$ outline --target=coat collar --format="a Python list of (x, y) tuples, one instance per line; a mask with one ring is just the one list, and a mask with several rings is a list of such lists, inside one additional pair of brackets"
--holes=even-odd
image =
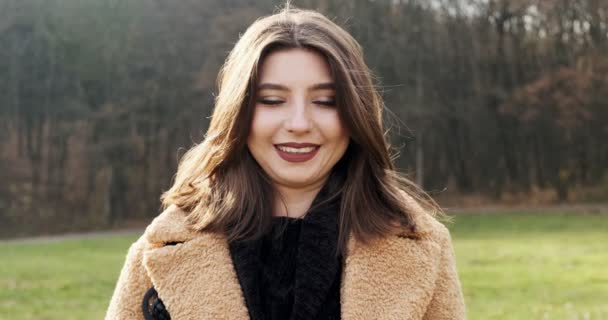
[[(202, 319), (212, 318), (249, 320), (249, 312), (231, 259), (229, 246), (221, 235), (210, 233), (201, 233), (189, 228), (186, 222), (186, 213), (175, 206), (170, 206), (145, 230), (149, 246), (144, 255), (144, 265), (153, 284), (174, 319)], [(417, 240), (399, 236), (389, 236), (375, 240), (367, 244), (359, 243), (352, 235), (349, 239), (342, 275), (340, 298), (342, 319), (421, 319), (430, 300), (438, 271), (440, 246), (430, 237), (434, 220), (412, 202), (415, 221), (421, 237)]]

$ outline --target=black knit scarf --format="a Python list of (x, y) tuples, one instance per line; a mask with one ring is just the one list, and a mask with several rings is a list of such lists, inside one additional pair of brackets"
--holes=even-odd
[[(335, 320), (340, 319), (340, 281), (342, 266), (342, 258), (335, 255), (337, 247), (338, 229), (339, 198), (335, 198), (330, 201), (326, 201), (328, 197), (328, 188), (324, 187), (315, 198), (312, 204), (311, 209), (302, 220), (297, 250), (294, 290), (294, 300), (290, 320), (328, 319)], [(261, 240), (246, 242), (234, 242), (230, 244), (230, 252), (249, 312), (251, 320), (271, 320), (264, 312), (260, 289), (261, 279), (260, 272), (261, 264), (259, 259)]]

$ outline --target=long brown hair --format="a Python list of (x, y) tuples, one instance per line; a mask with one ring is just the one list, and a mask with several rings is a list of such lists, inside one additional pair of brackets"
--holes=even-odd
[(224, 233), (229, 241), (254, 239), (267, 232), (270, 225), (275, 194), (268, 177), (249, 153), (246, 144), (254, 109), (258, 69), (268, 52), (289, 48), (304, 48), (314, 50), (326, 57), (336, 88), (337, 106), (341, 120), (350, 133), (350, 144), (344, 156), (335, 167), (329, 180), (331, 197), (339, 196), (341, 200), (339, 219), (339, 251), (344, 252), (350, 233), (364, 243), (373, 238), (398, 231), (416, 238), (417, 233), (412, 210), (404, 200), (404, 195), (413, 198), (431, 213), (440, 210), (434, 201), (412, 183), (397, 172), (392, 161), (388, 143), (384, 135), (382, 119), (383, 102), (373, 82), (371, 73), (364, 61), (361, 47), (349, 33), (318, 12), (293, 8), (288, 5), (278, 13), (260, 19), (253, 23), (241, 37), (227, 58), (218, 76), (218, 93), (209, 129), (203, 142), (190, 149), (181, 159), (173, 186), (161, 196), (164, 208), (174, 204), (190, 213), (187, 220), (198, 230)]

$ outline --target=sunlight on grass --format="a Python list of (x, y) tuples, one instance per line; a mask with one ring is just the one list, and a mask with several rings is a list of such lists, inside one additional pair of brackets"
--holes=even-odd
[(602, 266), (608, 265), (608, 215), (544, 214), (511, 213), (495, 215), (458, 215), (451, 227), (454, 240), (458, 266), (465, 293), (469, 319), (608, 319), (608, 273)]
[(3, 261), (0, 265), (0, 319), (12, 320), (27, 319), (102, 319), (129, 244), (135, 240), (136, 236), (128, 237), (120, 237), (85, 240), (72, 240), (42, 244), (0, 244), (0, 249), (4, 253)]

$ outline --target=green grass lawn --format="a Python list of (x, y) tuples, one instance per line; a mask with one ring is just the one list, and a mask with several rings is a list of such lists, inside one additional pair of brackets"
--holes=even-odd
[(608, 214), (579, 214), (557, 213), (533, 214), (519, 213), (497, 214), (482, 215), (458, 215), (451, 227), (459, 271), (467, 304), (469, 319), (608, 319)]
[[(560, 213), (532, 214), (520, 213), (462, 214), (457, 216), (450, 227), (454, 241), (459, 272), (463, 284), (469, 319), (608, 319), (608, 214), (587, 215)], [(0, 264), (0, 319), (14, 320), (27, 319), (102, 319), (127, 250), (136, 236), (115, 237), (43, 243), (0, 243), (0, 249), (4, 255)]]
[(130, 243), (138, 236), (126, 237), (122, 236), (84, 240), (67, 240), (62, 242), (17, 244), (0, 243), (0, 252), (4, 253), (0, 267), (0, 320), (10, 320), (33, 319), (39, 320), (54, 319), (102, 319)]

